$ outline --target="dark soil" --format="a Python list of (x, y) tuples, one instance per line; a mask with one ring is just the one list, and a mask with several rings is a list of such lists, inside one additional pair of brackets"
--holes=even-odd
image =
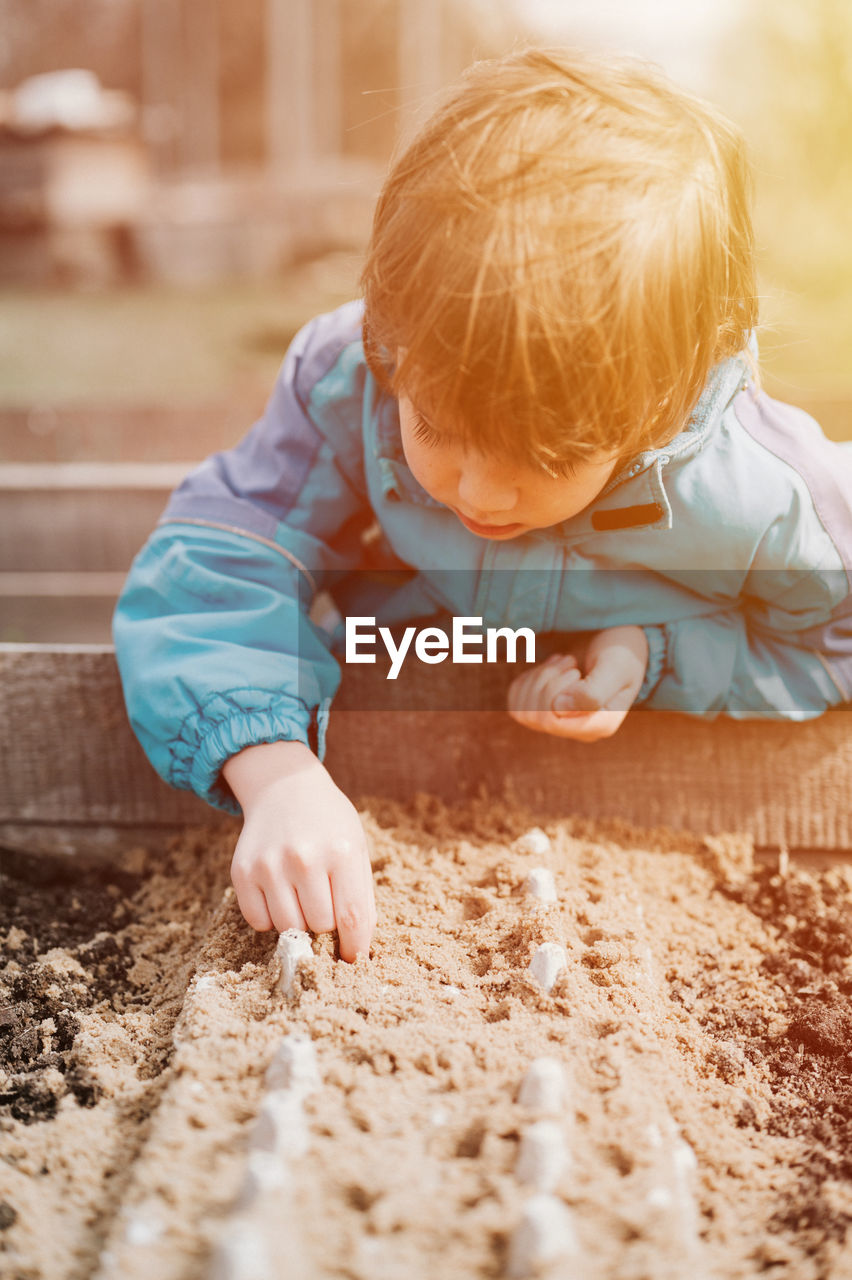
[(799, 1167), (799, 1192), (794, 1201), (780, 1208), (769, 1227), (777, 1231), (791, 1231), (809, 1242), (812, 1254), (818, 1259), (827, 1240), (844, 1240), (852, 1223), (852, 1212), (832, 1204), (827, 1188), (838, 1180), (852, 1181), (852, 981), (849, 964), (852, 959), (852, 919), (849, 914), (849, 883), (836, 869), (818, 874), (781, 875), (771, 867), (757, 868), (753, 879), (727, 892), (778, 931), (778, 950), (764, 958), (762, 969), (773, 976), (785, 999), (788, 1021), (782, 1032), (772, 1031), (762, 1009), (730, 1005), (715, 1024), (737, 1040), (753, 1063), (760, 1061), (769, 1069), (773, 1098), (772, 1114), (766, 1128), (769, 1133), (806, 1139), (808, 1154)]
[[(0, 983), (0, 1067), (8, 1074), (0, 1096), (0, 1123), (7, 1116), (29, 1124), (52, 1117), (63, 1094), (72, 1093), (82, 1106), (95, 1106), (100, 1089), (86, 1068), (75, 1060), (74, 1043), (79, 1027), (79, 1013), (118, 990), (133, 990), (127, 972), (133, 961), (115, 935), (134, 918), (133, 895), (140, 877), (111, 867), (2, 850), (0, 857), (0, 935), (16, 929), (14, 947), (7, 946), (7, 954), (17, 962), (17, 971)], [(62, 948), (81, 965), (84, 975), (55, 968), (44, 958), (54, 948)], [(61, 1073), (62, 1085), (47, 1084), (43, 1077), (50, 1067)], [(4, 1221), (0, 1204), (0, 1224)]]

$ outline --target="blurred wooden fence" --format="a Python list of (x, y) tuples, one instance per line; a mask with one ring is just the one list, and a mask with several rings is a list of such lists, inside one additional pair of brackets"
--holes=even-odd
[(108, 641), (111, 611), (130, 563), (156, 523), (172, 490), (190, 468), (191, 463), (70, 463), (46, 465), (20, 463), (0, 466), (0, 641)]

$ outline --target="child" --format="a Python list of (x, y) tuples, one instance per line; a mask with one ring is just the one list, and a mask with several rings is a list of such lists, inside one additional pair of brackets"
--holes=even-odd
[(512, 684), (508, 712), (531, 729), (586, 741), (613, 733), (634, 704), (711, 716), (807, 718), (848, 699), (852, 682), (850, 457), (805, 415), (770, 400), (757, 389), (749, 343), (757, 313), (746, 164), (739, 134), (715, 111), (634, 62), (532, 50), (476, 65), (393, 167), (379, 200), (363, 280), (365, 300), (314, 320), (294, 340), (263, 418), (237, 447), (208, 459), (183, 482), (132, 570), (115, 617), (115, 640), (131, 721), (154, 765), (167, 780), (245, 817), (231, 872), (243, 916), (255, 929), (337, 930), (343, 959), (367, 951), (376, 921), (368, 853), (358, 815), (320, 763), (328, 709), (340, 677), (326, 634), (306, 616), (317, 591), (363, 563), (361, 531), (375, 519), (386, 551), (418, 573), (377, 608), (348, 597), (344, 610), (390, 624), (441, 610), (541, 632), (592, 632), (591, 641), (524, 671)]

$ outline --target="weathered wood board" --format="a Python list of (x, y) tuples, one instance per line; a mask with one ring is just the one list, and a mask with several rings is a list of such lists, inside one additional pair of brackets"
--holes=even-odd
[[(362, 709), (377, 704), (381, 672), (372, 667), (350, 668), (332, 712), (326, 761), (337, 782), (353, 797), (372, 793), (404, 798), (417, 791), (433, 792), (452, 803), (484, 787), (498, 795), (508, 786), (541, 817), (572, 813), (708, 832), (749, 831), (759, 845), (811, 849), (852, 849), (852, 714), (839, 710), (804, 724), (694, 720), (680, 716), (636, 710), (613, 738), (590, 746), (556, 740), (521, 729), (504, 713), (492, 710), (428, 710), (428, 699), (421, 699), (421, 709), (394, 710), (392, 697), (381, 711)], [(213, 820), (215, 813), (195, 797), (170, 789), (152, 771), (127, 722), (114, 655), (107, 646), (0, 646), (0, 843), (16, 834), (66, 828), (96, 832), (97, 828), (153, 829)], [(438, 705), (451, 708), (460, 672), (449, 668)]]
[(171, 492), (194, 464), (178, 462), (161, 464), (120, 463), (33, 465), (7, 463), (0, 466), (0, 590), (3, 576), (26, 574), (33, 579), (30, 590), (39, 590), (38, 575), (64, 573), (69, 575), (68, 593), (74, 594), (74, 575), (104, 573), (123, 574), (159, 518)]

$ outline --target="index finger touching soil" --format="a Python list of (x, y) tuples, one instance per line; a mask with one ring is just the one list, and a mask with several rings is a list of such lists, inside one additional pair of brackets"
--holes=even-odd
[(368, 954), (376, 922), (376, 910), (370, 865), (366, 855), (352, 858), (330, 875), (330, 882), (341, 957), (345, 961), (353, 962), (359, 954)]

